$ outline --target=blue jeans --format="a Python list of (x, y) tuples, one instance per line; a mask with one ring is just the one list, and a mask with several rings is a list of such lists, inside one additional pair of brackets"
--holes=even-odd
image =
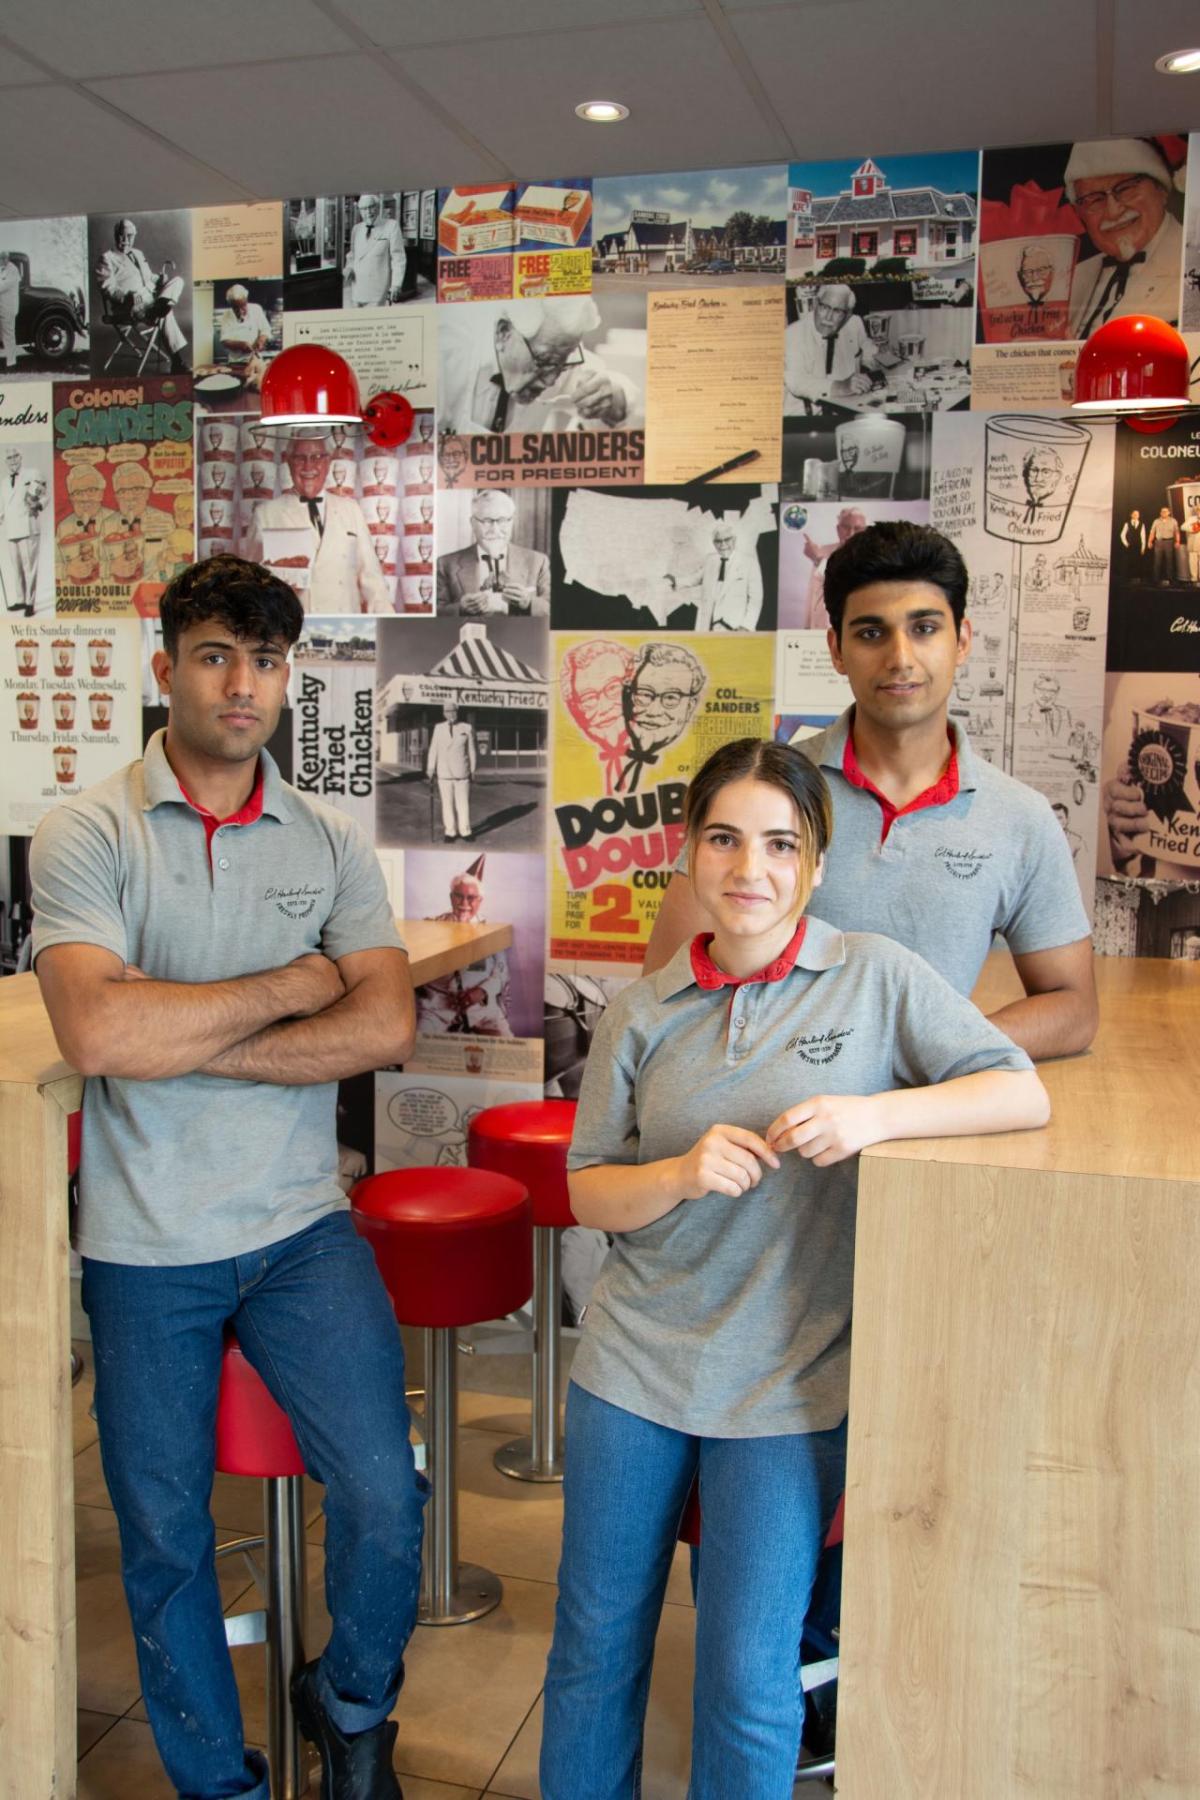
[(706, 1546), (699, 1574), (690, 1800), (790, 1800), (803, 1713), (797, 1653), (818, 1556), (844, 1483), (846, 1426), (809, 1434), (737, 1439), (699, 1438), (666, 1428), (605, 1402), (572, 1383), (566, 1417), (564, 1537), (555, 1628), (547, 1673), (540, 1777), (543, 1800), (637, 1800), (641, 1789), (642, 1737), (655, 1637), (682, 1512), (698, 1469)]
[(403, 1679), (403, 1651), (416, 1620), (425, 1483), (415, 1470), (408, 1434), (403, 1348), (396, 1320), (370, 1250), (342, 1211), (262, 1250), (225, 1260), (173, 1267), (130, 1266), (84, 1259), (83, 1295), (93, 1334), (96, 1410), (103, 1466), (120, 1532), (123, 1577), (148, 1713), (167, 1774), (185, 1800), (223, 1800), (233, 1794), (268, 1800), (265, 1764), (246, 1748), (213, 1559), (215, 1536), (209, 1505), (214, 1473), (215, 1423), (225, 1327), (232, 1325), (244, 1354), (289, 1416), (308, 1471), (326, 1486), (325, 1588), (333, 1626), (317, 1677), (323, 1701), (340, 1730), (365, 1731), (388, 1717)]

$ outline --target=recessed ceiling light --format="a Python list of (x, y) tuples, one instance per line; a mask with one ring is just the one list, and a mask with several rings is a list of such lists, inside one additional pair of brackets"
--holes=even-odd
[(1158, 71), (1170, 74), (1183, 74), (1200, 72), (1200, 47), (1170, 52), (1156, 59), (1155, 66)]
[(606, 100), (594, 100), (577, 105), (575, 109), (577, 115), (588, 122), (603, 123), (613, 123), (626, 119), (629, 115), (629, 108), (617, 102)]

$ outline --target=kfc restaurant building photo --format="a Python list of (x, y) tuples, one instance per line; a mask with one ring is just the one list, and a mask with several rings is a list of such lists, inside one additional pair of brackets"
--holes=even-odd
[(1200, 32), (1185, 0), (983, 4), (718, 0), (414, 7), (403, 0), (261, 0), (259, 5), (10, 6), (0, 64), (0, 1054), (0, 1800), (638, 1800), (1088, 1800), (1200, 1794), (1200, 1180), (1191, 1122), (1200, 1066)]

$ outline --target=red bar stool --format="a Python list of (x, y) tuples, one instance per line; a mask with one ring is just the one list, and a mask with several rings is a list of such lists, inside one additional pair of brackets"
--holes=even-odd
[(431, 1495), (426, 1521), (419, 1623), (430, 1625), (459, 1624), (485, 1615), (499, 1603), (503, 1588), (494, 1573), (458, 1561), (456, 1332), (460, 1327), (501, 1317), (526, 1303), (533, 1289), (530, 1198), (522, 1185), (501, 1175), (450, 1166), (401, 1170), (366, 1177), (351, 1193), (354, 1224), (371, 1245), (400, 1323), (424, 1328), (426, 1402), (424, 1424)]
[[(308, 1766), (291, 1700), (291, 1679), (305, 1661), (303, 1638), (305, 1615), (304, 1463), (287, 1417), (243, 1354), (232, 1332), (225, 1341), (217, 1413), (215, 1466), (219, 1472), (264, 1480), (264, 1535), (259, 1538), (241, 1538), (219, 1548), (218, 1557), (242, 1552), (265, 1600), (265, 1608), (231, 1616), (225, 1621), (228, 1644), (265, 1643), (267, 1666), (268, 1757), (272, 1800), (295, 1800), (308, 1792)], [(260, 1571), (250, 1552), (263, 1549), (265, 1569)]]
[(563, 1453), (559, 1398), (560, 1338), (562, 1297), (561, 1230), (574, 1224), (567, 1191), (566, 1158), (574, 1126), (576, 1101), (553, 1099), (493, 1106), (474, 1116), (469, 1125), (468, 1161), (471, 1166), (510, 1176), (527, 1188), (532, 1203), (534, 1256), (534, 1338), (532, 1364), (532, 1435), (505, 1443), (493, 1457), (496, 1468), (510, 1477), (533, 1482), (562, 1481)]

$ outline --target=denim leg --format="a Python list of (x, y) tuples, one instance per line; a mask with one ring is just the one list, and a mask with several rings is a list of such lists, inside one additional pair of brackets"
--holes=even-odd
[(697, 1464), (699, 1440), (653, 1423), (606, 1402), (571, 1383), (566, 1412), (563, 1545), (554, 1635), (546, 1677), (540, 1776), (543, 1800), (633, 1800), (640, 1794), (643, 1727), (656, 1632), (679, 1523)]
[(846, 1428), (844, 1423), (831, 1431), (764, 1438), (703, 1440), (700, 1452), (700, 1484), (704, 1526), (698, 1590), (692, 1774), (688, 1800), (790, 1800), (804, 1712), (797, 1666), (801, 1634), (820, 1550), (844, 1484)]
[(213, 1562), (214, 1532), (209, 1507), (214, 1471), (216, 1409), (225, 1322), (237, 1305), (233, 1262), (167, 1267), (126, 1266), (84, 1259), (83, 1298), (91, 1322), (95, 1371), (95, 1403), (104, 1471), (120, 1532), (123, 1580), (132, 1621), (143, 1692), (157, 1746), (168, 1774), (180, 1796), (211, 1800), (237, 1795), (267, 1800), (266, 1769), (261, 1757), (244, 1749), (239, 1699), (225, 1637), (220, 1595)]
[(403, 1678), (403, 1653), (414, 1626), (419, 1593), (422, 1516), (428, 1486), (416, 1473), (409, 1437), (403, 1346), (397, 1321), (368, 1244), (355, 1231), (348, 1212), (338, 1212), (252, 1258), (243, 1258), (242, 1302), (233, 1322), (244, 1353), (287, 1412), (309, 1471), (326, 1486), (325, 1587), (333, 1625), (318, 1677), (322, 1700), (338, 1728), (349, 1734), (369, 1729), (389, 1717)]

